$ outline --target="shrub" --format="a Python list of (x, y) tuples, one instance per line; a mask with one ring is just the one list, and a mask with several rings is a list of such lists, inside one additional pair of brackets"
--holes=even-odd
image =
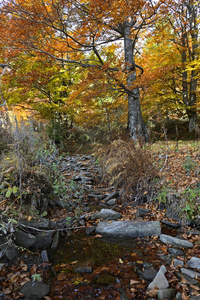
[(148, 149), (144, 149), (135, 145), (134, 141), (129, 141), (115, 140), (108, 146), (96, 146), (94, 150), (102, 166), (103, 176), (103, 180), (110, 184), (110, 185), (114, 185), (118, 188), (123, 188), (126, 194), (131, 193), (135, 194), (141, 199), (145, 195), (149, 194), (152, 189), (151, 184), (154, 178), (158, 176), (158, 172), (153, 162), (152, 155)]

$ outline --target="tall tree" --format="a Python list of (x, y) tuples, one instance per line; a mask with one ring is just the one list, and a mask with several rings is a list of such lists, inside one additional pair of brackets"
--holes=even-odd
[(197, 109), (196, 105), (197, 101), (197, 71), (195, 70), (188, 71), (187, 66), (188, 62), (194, 62), (198, 60), (199, 50), (199, 22), (198, 18), (200, 11), (200, 5), (199, 1), (191, 0), (182, 0), (177, 2), (173, 3), (173, 5), (169, 5), (171, 16), (169, 13), (168, 19), (175, 34), (176, 33), (174, 41), (181, 54), (182, 66), (182, 97), (189, 120), (189, 131), (191, 132), (195, 127), (197, 123)]
[[(131, 138), (136, 140), (138, 135), (143, 135), (147, 141), (148, 133), (141, 114), (139, 89), (134, 85), (137, 75), (142, 69), (136, 65), (134, 57), (136, 49), (136, 43), (141, 30), (149, 25), (155, 16), (159, 3), (154, 6), (152, 0), (142, 0), (138, 1), (132, 0), (103, 0), (105, 1), (97, 0), (59, 0), (55, 1), (51, 0), (4, 0), (1, 12), (1, 35), (7, 45), (19, 51), (38, 51), (47, 55), (55, 59), (62, 64), (74, 65), (89, 69), (89, 72), (103, 72), (109, 82), (123, 93), (127, 95), (129, 107), (128, 118), (128, 125)], [(124, 63), (122, 63), (120, 68), (112, 63), (104, 60), (104, 56), (100, 54), (102, 47), (116, 42), (121, 40), (124, 44)], [(126, 76), (126, 81), (120, 80)], [(88, 55), (93, 52), (94, 56)]]

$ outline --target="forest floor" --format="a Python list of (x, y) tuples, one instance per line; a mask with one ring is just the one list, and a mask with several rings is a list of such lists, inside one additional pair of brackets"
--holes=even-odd
[[(158, 268), (161, 262), (154, 254), (157, 251), (167, 254), (167, 247), (154, 238), (144, 241), (139, 238), (137, 248), (146, 247), (147, 252), (142, 259), (138, 256), (136, 252), (126, 253), (104, 264), (96, 268), (93, 274), (83, 275), (72, 273), (74, 272), (65, 273), (66, 267), (70, 270), (75, 262), (59, 264), (54, 269), (57, 275), (52, 282), (52, 271), (45, 268), (41, 269), (35, 263), (30, 269), (24, 262), (23, 258), (30, 254), (25, 250), (21, 251), (19, 258), (14, 262), (10, 263), (6, 269), (2, 268), (0, 273), (2, 292), (2, 299), (23, 299), (18, 292), (18, 288), (24, 282), (31, 279), (32, 274), (39, 273), (44, 280), (52, 283), (50, 295), (45, 297), (46, 300), (71, 299), (86, 299), (83, 294), (97, 293), (91, 299), (114, 299), (118, 300), (123, 299), (147, 299), (154, 296), (147, 293), (146, 290), (147, 285), (144, 280), (138, 280), (138, 276), (134, 276), (130, 262), (134, 259), (139, 267), (150, 255), (152, 263)], [(155, 162), (159, 170), (159, 177), (157, 198), (161, 202), (165, 202), (168, 193), (178, 193), (180, 196), (187, 197), (186, 202), (182, 208), (184, 213), (186, 213), (191, 219), (197, 216), (200, 203), (195, 202), (197, 198), (193, 195), (193, 191), (200, 190), (200, 142), (179, 142), (178, 149), (176, 144), (172, 142), (160, 142), (151, 146)], [(120, 287), (120, 283), (114, 281), (105, 286), (103, 286), (94, 292), (92, 289), (96, 277), (101, 273), (113, 276), (117, 276), (120, 267), (121, 273), (120, 277), (124, 277), (124, 282)], [(142, 204), (140, 208), (150, 209), (151, 213), (145, 216), (144, 220), (157, 220), (161, 221), (167, 219), (165, 215), (165, 210), (158, 210), (158, 206), (153, 202)], [(173, 266), (168, 273), (168, 278), (171, 287), (174, 287), (184, 295), (184, 299), (189, 299), (187, 281), (181, 282), (174, 274)], [(118, 203), (117, 210), (122, 213), (122, 220), (134, 220), (138, 207), (127, 205), (125, 209), (123, 203)], [(58, 220), (68, 215), (66, 209), (59, 209), (55, 211), (51, 211), (51, 219)], [(188, 258), (200, 252), (198, 247), (193, 250), (186, 250), (184, 256)], [(199, 236), (185, 235), (185, 238), (197, 244), (199, 243)], [(84, 225), (79, 229), (74, 230), (74, 234), (78, 234), (83, 231)], [(127, 298), (120, 296), (119, 290), (125, 291)], [(199, 295), (198, 286), (194, 292), (194, 295)], [(37, 252), (30, 255), (37, 256), (41, 254)], [(93, 236), (92, 239), (99, 239), (102, 237)], [(88, 227), (91, 225), (89, 221), (84, 226)], [(182, 233), (186, 232), (189, 228), (185, 228)], [(172, 229), (170, 231), (171, 235), (175, 234)], [(62, 293), (64, 289), (67, 296)], [(70, 298), (67, 293), (72, 293)], [(103, 184), (104, 189), (108, 188)], [(80, 209), (82, 204), (80, 202)]]

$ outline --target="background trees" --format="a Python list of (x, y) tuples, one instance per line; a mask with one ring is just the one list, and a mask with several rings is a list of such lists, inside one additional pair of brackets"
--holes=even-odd
[(189, 131), (193, 130), (197, 123), (199, 97), (198, 96), (198, 18), (199, 4), (192, 0), (182, 1), (170, 1), (162, 3), (143, 0), (139, 1), (112, 1), (108, 0), (100, 1), (81, 1), (5, 0), (1, 9), (0, 20), (1, 50), (2, 62), (9, 62), (11, 68), (7, 75), (6, 85), (11, 102), (27, 102), (46, 116), (50, 116), (55, 113), (60, 116), (67, 116), (70, 124), (74, 123), (90, 126), (103, 121), (110, 138), (113, 128), (112, 121), (117, 120), (117, 127), (125, 123), (125, 114), (127, 114), (129, 134), (135, 141), (139, 135), (148, 140), (148, 131), (142, 117), (140, 102), (140, 95), (142, 90), (142, 108), (146, 121), (156, 116), (169, 117), (178, 117), (187, 116), (189, 120)]

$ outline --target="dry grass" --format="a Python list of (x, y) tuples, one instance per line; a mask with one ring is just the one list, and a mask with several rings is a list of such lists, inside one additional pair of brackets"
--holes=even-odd
[(151, 182), (158, 176), (158, 172), (151, 154), (149, 150), (145, 149), (135, 146), (134, 141), (129, 141), (115, 140), (108, 146), (101, 146), (99, 145), (95, 147), (95, 153), (99, 160), (102, 166), (103, 174), (103, 180), (110, 185), (114, 185), (118, 188), (123, 188), (126, 195), (131, 193), (138, 196), (139, 195), (143, 196), (148, 194), (152, 191)]

